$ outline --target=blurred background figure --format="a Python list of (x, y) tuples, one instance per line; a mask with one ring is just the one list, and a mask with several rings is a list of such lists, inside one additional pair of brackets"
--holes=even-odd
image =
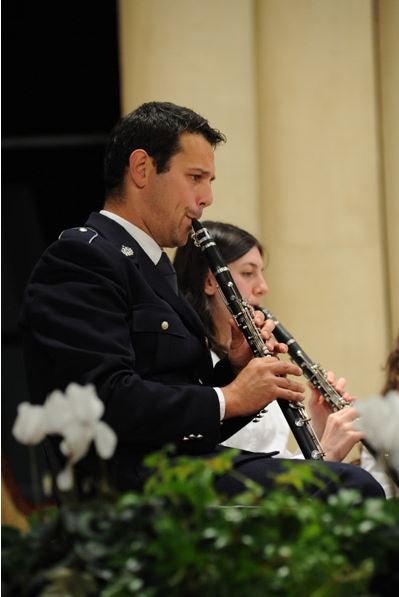
[[(383, 468), (383, 464), (376, 460), (366, 448), (362, 445), (360, 456), (360, 463), (363, 468), (372, 474), (383, 487), (387, 497), (399, 496), (399, 489), (392, 481)], [(385, 382), (381, 391), (381, 396), (386, 396), (389, 392), (394, 391), (399, 392), (399, 334), (398, 334), (394, 345), (387, 358), (385, 366), (386, 377)]]

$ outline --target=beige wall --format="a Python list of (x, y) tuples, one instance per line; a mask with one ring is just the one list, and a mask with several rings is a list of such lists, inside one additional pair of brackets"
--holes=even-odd
[(389, 285), (390, 312), (390, 330), (393, 336), (399, 332), (399, 112), (398, 108), (399, 104), (399, 0), (383, 0), (377, 4), (378, 10), (376, 14), (378, 26), (377, 30), (380, 50), (378, 64), (380, 71), (380, 90), (381, 142), (383, 170), (384, 208), (386, 217), (385, 222), (384, 235), (387, 245), (387, 265)]
[(371, 3), (363, 0), (308, 1), (266, 0), (258, 3), (259, 60), (261, 149), (262, 153), (261, 184), (264, 234), (271, 253), (269, 280), (271, 288), (270, 306), (298, 337), (310, 355), (327, 367), (347, 376), (350, 390), (361, 395), (379, 387), (378, 359), (386, 353), (386, 289), (383, 242), (381, 233), (379, 139), (377, 134), (376, 75), (374, 68), (374, 42)]
[(217, 177), (214, 203), (205, 216), (235, 223), (259, 235), (271, 254), (267, 274), (271, 291), (267, 302), (313, 358), (349, 379), (348, 389), (361, 396), (378, 391), (383, 379), (381, 368), (398, 324), (399, 249), (398, 178), (397, 158), (398, 152), (398, 49), (399, 29), (397, 0), (172, 0), (119, 0), (122, 98), (122, 111), (126, 113), (145, 100), (168, 100), (194, 107), (227, 135), (228, 145), (217, 149)]

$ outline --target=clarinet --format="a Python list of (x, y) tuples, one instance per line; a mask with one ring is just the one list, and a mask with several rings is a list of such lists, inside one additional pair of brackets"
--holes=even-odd
[[(288, 346), (288, 353), (292, 361), (300, 366), (306, 379), (316, 388), (330, 406), (332, 411), (336, 412), (351, 405), (327, 380), (327, 372), (321, 365), (313, 361), (306, 353), (295, 339), (274, 315), (270, 310), (261, 307), (261, 310), (267, 319), (273, 320), (276, 324), (273, 333), (278, 341), (284, 343)], [(362, 443), (373, 455), (377, 454), (375, 450), (367, 440), (363, 439)]]
[(278, 341), (287, 344), (288, 348), (288, 353), (292, 361), (300, 366), (304, 375), (310, 382), (320, 393), (335, 413), (345, 407), (350, 405), (327, 380), (327, 372), (321, 365), (311, 360), (296, 340), (273, 314), (272, 312), (262, 307), (261, 310), (267, 319), (273, 320), (276, 324), (273, 333)]
[[(253, 319), (253, 309), (242, 297), (225, 263), (215, 242), (207, 230), (200, 222), (193, 220), (192, 225), (193, 230), (192, 237), (195, 245), (203, 251), (207, 259), (209, 266), (217, 281), (219, 289), (226, 305), (246, 339), (255, 357), (272, 357)], [(303, 406), (292, 401), (277, 399), (279, 405), (305, 459), (320, 460), (324, 459), (324, 453)], [(258, 414), (255, 421), (262, 416)]]

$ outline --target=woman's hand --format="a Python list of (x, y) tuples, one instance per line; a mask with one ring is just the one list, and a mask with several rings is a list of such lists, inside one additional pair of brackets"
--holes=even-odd
[[(311, 391), (311, 395), (307, 405), (313, 428), (319, 438), (327, 459), (339, 461), (343, 459), (354, 445), (363, 438), (363, 434), (354, 428), (353, 423), (358, 416), (354, 408), (343, 408), (337, 412), (333, 412), (331, 407), (325, 399), (316, 388), (309, 384)], [(351, 396), (345, 391), (346, 379), (342, 377), (337, 379), (332, 371), (327, 371), (327, 380), (342, 397), (350, 404), (356, 398)]]
[[(332, 408), (320, 393), (313, 385), (309, 384), (311, 392), (307, 407), (312, 420), (312, 425), (318, 437), (321, 438), (324, 432), (328, 416), (333, 412)], [(340, 395), (350, 403), (354, 398), (349, 395), (344, 389), (346, 384), (346, 379), (342, 377), (337, 379), (332, 371), (327, 371), (327, 380)]]
[(327, 460), (338, 461), (342, 461), (347, 455), (354, 445), (364, 437), (363, 433), (354, 428), (354, 422), (358, 417), (357, 411), (352, 407), (344, 407), (344, 408), (328, 416), (324, 432), (320, 442)]

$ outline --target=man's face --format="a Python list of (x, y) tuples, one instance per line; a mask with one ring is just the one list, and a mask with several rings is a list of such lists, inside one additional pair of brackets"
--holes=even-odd
[(148, 232), (161, 247), (173, 247), (185, 245), (192, 226), (192, 219), (200, 219), (204, 208), (210, 205), (213, 199), (211, 184), (215, 176), (214, 153), (213, 147), (208, 143), (202, 135), (184, 133), (180, 139), (181, 150), (171, 158), (169, 171), (157, 174), (154, 166), (149, 180), (143, 215), (143, 220)]

